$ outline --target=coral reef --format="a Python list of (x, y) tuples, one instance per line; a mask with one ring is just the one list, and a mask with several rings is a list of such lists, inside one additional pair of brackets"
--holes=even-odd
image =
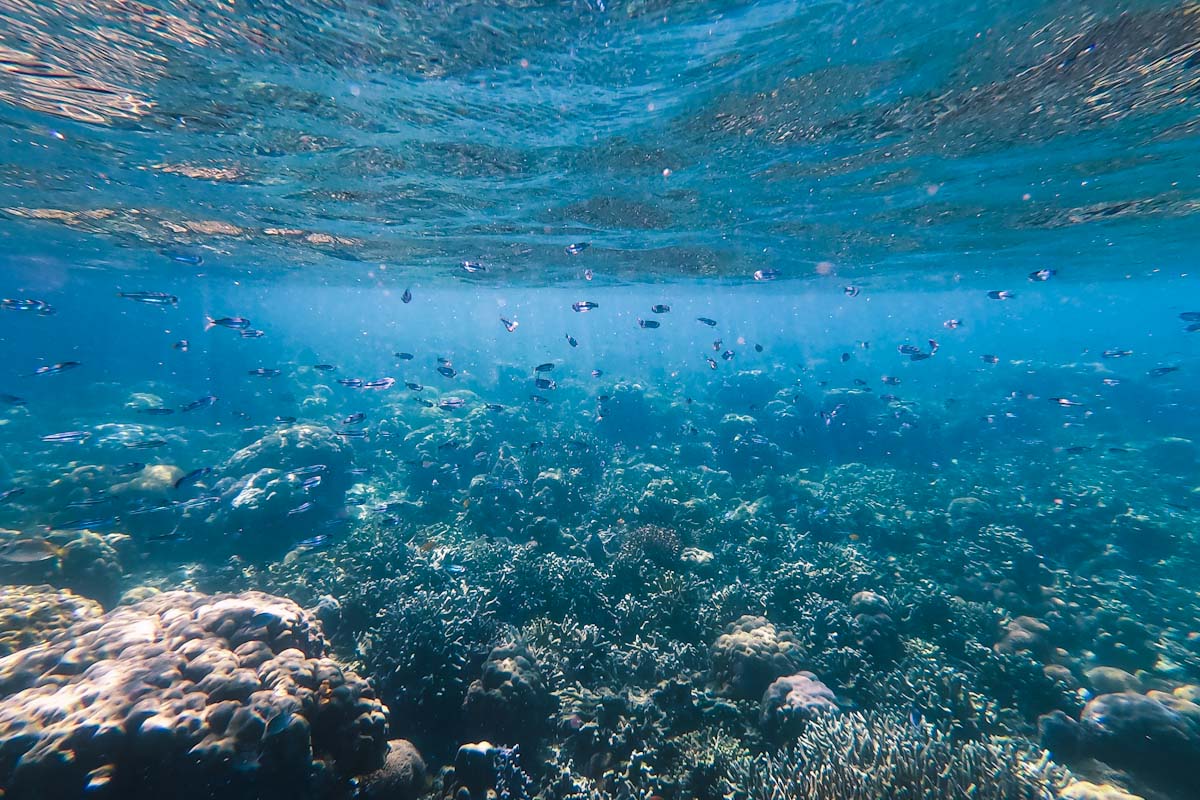
[(295, 603), (260, 593), (209, 596), (183, 592), (166, 592), (112, 611), (100, 618), (80, 620), (47, 642), (0, 659), (0, 783), (10, 798), (75, 798), (87, 793), (126, 798), (317, 797), (339, 789), (349, 776), (372, 771), (383, 765), (386, 748), (386, 711), (365, 681), (325, 655), (327, 647), (318, 627)]

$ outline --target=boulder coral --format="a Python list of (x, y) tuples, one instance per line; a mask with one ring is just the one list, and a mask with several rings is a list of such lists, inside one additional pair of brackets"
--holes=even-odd
[(257, 592), (212, 596), (173, 590), (118, 608), (99, 618), (81, 620), (47, 642), (0, 658), (0, 785), (7, 800), (55, 800), (86, 796), (121, 798), (286, 798), (334, 797), (347, 788), (349, 777), (383, 767), (387, 746), (386, 710), (365, 680), (326, 656), (327, 645), (317, 624), (293, 602)]
[(789, 675), (799, 671), (802, 652), (800, 645), (790, 632), (779, 630), (764, 617), (745, 615), (726, 627), (725, 632), (716, 639), (711, 652), (711, 682), (719, 694), (737, 699), (760, 699), (772, 681), (784, 675)]

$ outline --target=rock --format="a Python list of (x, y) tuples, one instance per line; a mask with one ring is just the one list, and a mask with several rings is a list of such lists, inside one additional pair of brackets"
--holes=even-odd
[(1123, 670), (1113, 667), (1098, 666), (1085, 671), (1085, 676), (1091, 689), (1098, 695), (1123, 692), (1127, 691), (1136, 692), (1140, 690), (1140, 680), (1135, 676)]

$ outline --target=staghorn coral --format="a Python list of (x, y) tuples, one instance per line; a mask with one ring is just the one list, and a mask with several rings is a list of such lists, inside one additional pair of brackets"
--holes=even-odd
[(51, 641), (0, 659), (0, 690), (8, 695), (0, 704), (0, 782), (10, 798), (69, 798), (95, 792), (123, 798), (180, 798), (292, 796), (311, 797), (337, 790), (346, 777), (381, 767), (386, 749), (386, 712), (364, 680), (325, 656), (326, 644), (317, 625), (293, 602), (255, 592), (215, 596), (169, 591), (72, 626)]
[(1015, 743), (993, 740), (960, 744), (930, 726), (886, 716), (852, 713), (838, 716), (822, 715), (813, 720), (804, 734), (791, 748), (756, 758), (740, 758), (731, 769), (729, 779), (746, 800), (873, 800), (884, 797), (903, 797), (912, 800), (939, 800), (968, 796), (976, 800), (1044, 800), (1067, 783), (1068, 773), (1039, 754), (1024, 749)]

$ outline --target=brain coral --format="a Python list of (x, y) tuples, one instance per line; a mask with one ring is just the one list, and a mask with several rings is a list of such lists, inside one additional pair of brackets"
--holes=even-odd
[(317, 625), (293, 602), (257, 592), (212, 596), (187, 592), (166, 592), (114, 610), (103, 617), (81, 620), (49, 641), (0, 659), (0, 787), (6, 800), (73, 798), (83, 796), (134, 798), (298, 798), (334, 796), (350, 777), (381, 767), (387, 750), (386, 710), (363, 679), (325, 656), (326, 644)]
[(726, 627), (725, 631), (713, 644), (711, 656), (711, 678), (717, 689), (723, 695), (744, 699), (760, 699), (770, 683), (778, 677), (798, 672), (802, 655), (800, 646), (790, 632), (779, 630), (763, 617), (745, 615)]

